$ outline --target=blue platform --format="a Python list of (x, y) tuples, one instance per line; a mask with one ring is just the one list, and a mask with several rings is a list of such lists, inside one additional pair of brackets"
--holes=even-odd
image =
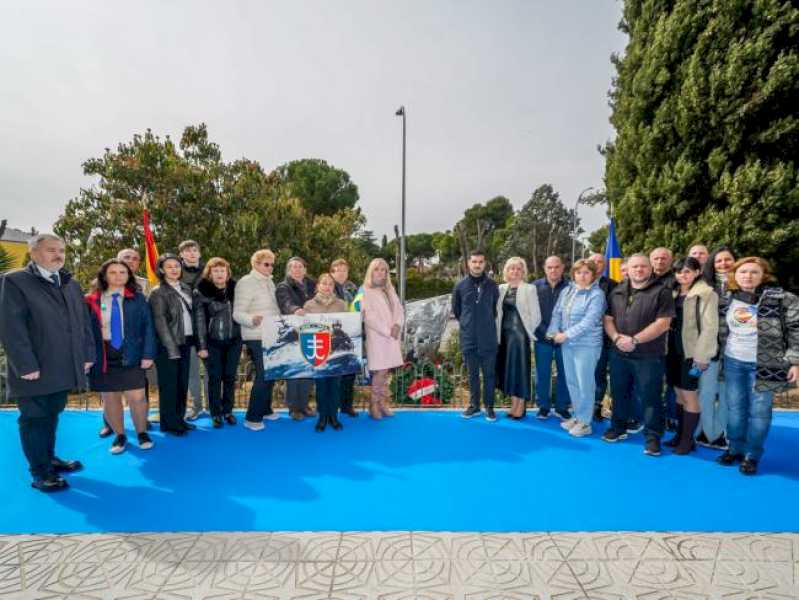
[(252, 432), (239, 426), (213, 430), (208, 419), (198, 420), (200, 429), (181, 439), (153, 432), (156, 447), (142, 452), (133, 443), (122, 456), (108, 453), (111, 439), (98, 439), (99, 412), (67, 412), (62, 415), (57, 448), (61, 457), (82, 459), (86, 470), (69, 476), (71, 490), (48, 495), (32, 490), (18, 438), (15, 411), (0, 412), (0, 488), (3, 492), (0, 533), (62, 533), (66, 532), (408, 530), (469, 531), (799, 531), (799, 414), (776, 413), (759, 475), (745, 478), (734, 468), (722, 468), (713, 461), (719, 453), (702, 449), (688, 458), (669, 454), (654, 458), (643, 455), (640, 434), (615, 445), (601, 442), (599, 429), (589, 438), (571, 439), (554, 420), (513, 422), (504, 418), (492, 424), (479, 417), (468, 422), (452, 412), (403, 412), (377, 423), (362, 415), (359, 419), (343, 418), (345, 430), (315, 433), (312, 420), (268, 422), (264, 432)]

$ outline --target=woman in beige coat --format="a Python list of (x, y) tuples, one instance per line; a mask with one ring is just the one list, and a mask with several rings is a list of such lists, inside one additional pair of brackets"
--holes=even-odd
[(499, 296), (496, 308), (496, 330), (499, 346), (497, 356), (497, 383), (500, 390), (511, 398), (512, 406), (507, 414), (509, 418), (518, 419), (524, 418), (526, 411), (526, 403), (531, 400), (531, 346), (535, 339), (534, 333), (541, 320), (540, 309), (536, 287), (527, 282), (527, 265), (522, 257), (511, 257), (505, 263), (503, 270), (504, 283), (499, 286)]
[(701, 266), (695, 258), (688, 257), (675, 262), (673, 269), (677, 283), (674, 290), (676, 316), (672, 319), (668, 339), (668, 351), (666, 359), (666, 377), (668, 384), (674, 388), (677, 398), (678, 433), (665, 444), (674, 448), (674, 454), (686, 455), (695, 448), (694, 435), (700, 416), (700, 408), (698, 396), (699, 377), (717, 353), (719, 324), (718, 313), (719, 299), (717, 294), (701, 277)]

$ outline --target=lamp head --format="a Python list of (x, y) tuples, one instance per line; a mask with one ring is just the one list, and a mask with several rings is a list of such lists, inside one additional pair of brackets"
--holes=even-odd
[(395, 115), (398, 116), (404, 116), (405, 112), (405, 110), (404, 106), (401, 106), (396, 110)]

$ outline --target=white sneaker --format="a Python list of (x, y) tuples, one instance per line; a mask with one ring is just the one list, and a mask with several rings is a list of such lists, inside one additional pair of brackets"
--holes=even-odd
[(271, 421), (275, 421), (281, 418), (279, 413), (275, 411), (270, 414), (266, 415), (264, 418), (267, 420)]
[(576, 418), (577, 417), (573, 417), (567, 420), (561, 421), (560, 426), (567, 431), (570, 431), (578, 422)]
[(569, 430), (569, 434), (575, 437), (581, 437), (588, 436), (592, 434), (592, 428), (590, 424), (585, 424), (577, 421), (575, 425)]
[(244, 420), (243, 426), (253, 431), (260, 431), (266, 428), (262, 422), (255, 422)]

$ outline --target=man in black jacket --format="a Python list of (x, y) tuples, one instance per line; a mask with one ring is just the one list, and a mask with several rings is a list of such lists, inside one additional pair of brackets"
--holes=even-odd
[(470, 405), (461, 416), (468, 419), (480, 413), (480, 371), (483, 375), (483, 403), (486, 409), (486, 420), (495, 421), (494, 401), (496, 373), (496, 358), (498, 345), (496, 329), (496, 307), (499, 296), (499, 287), (484, 273), (486, 262), (483, 251), (475, 250), (470, 253), (468, 260), (469, 274), (455, 286), (452, 297), (452, 308), (454, 316), (459, 322), (460, 347), (469, 373)]
[(610, 383), (613, 400), (612, 426), (602, 435), (606, 442), (615, 442), (626, 439), (629, 420), (633, 417), (635, 399), (640, 398), (643, 410), (645, 424), (644, 433), (646, 439), (645, 454), (658, 457), (661, 452), (660, 441), (664, 427), (664, 418), (661, 396), (665, 368), (666, 338), (675, 311), (672, 291), (652, 277), (652, 268), (648, 257), (643, 254), (634, 254), (628, 260), (629, 277), (627, 281), (617, 286), (610, 295), (606, 314), (604, 318), (604, 329), (612, 343), (609, 360), (610, 366)]
[[(208, 386), (207, 377), (203, 380), (200, 373), (200, 360), (197, 354), (197, 349), (192, 346), (191, 353), (189, 379), (189, 393), (192, 398), (192, 406), (188, 409), (185, 417), (187, 421), (194, 421), (206, 412), (203, 407), (203, 396), (208, 399)], [(182, 264), (181, 281), (187, 284), (193, 291), (201, 279), (205, 264), (201, 259), (201, 252), (199, 244), (193, 240), (184, 240), (179, 244), (178, 249)]]
[(77, 471), (82, 468), (81, 462), (62, 460), (55, 455), (56, 432), (59, 414), (66, 406), (68, 391), (86, 387), (86, 374), (95, 361), (95, 346), (88, 313), (80, 286), (64, 268), (65, 245), (62, 239), (52, 234), (38, 234), (29, 241), (30, 262), (26, 268), (5, 274), (0, 280), (0, 341), (7, 352), (9, 396), (17, 400), (20, 413), (18, 421), (22, 447), (28, 461), (34, 488), (47, 492), (65, 489), (69, 484), (57, 473)]
[[(335, 281), (335, 292), (336, 296), (345, 301), (350, 308), (357, 293), (358, 286), (349, 280), (349, 264), (344, 258), (338, 258), (331, 263), (330, 271)], [(356, 375), (345, 375), (341, 377), (340, 400), (340, 412), (356, 418), (358, 414), (353, 405), (354, 395), (354, 384)]]

